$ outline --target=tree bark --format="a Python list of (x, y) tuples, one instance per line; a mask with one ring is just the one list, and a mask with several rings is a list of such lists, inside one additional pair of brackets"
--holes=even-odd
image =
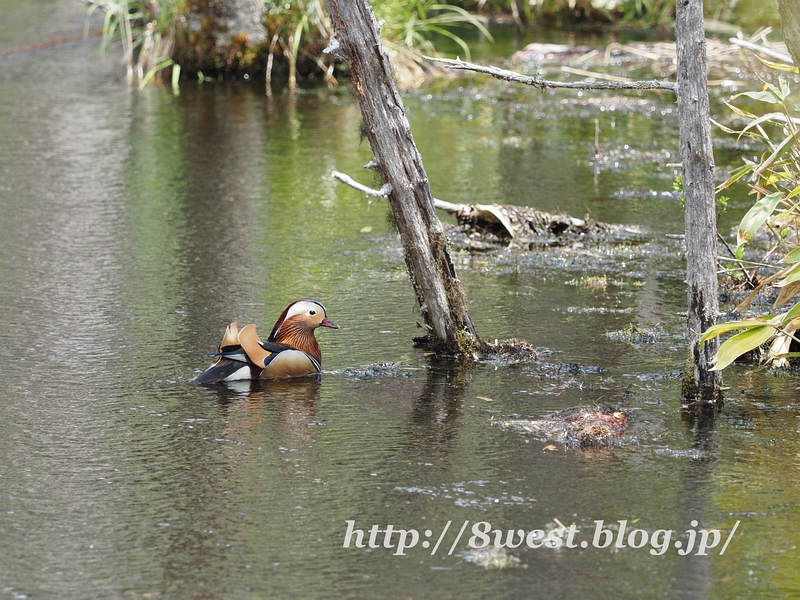
[(366, 0), (325, 0), (335, 33), (326, 51), (347, 62), (353, 87), (361, 108), (365, 131), (373, 151), (375, 168), (380, 173), (402, 241), (408, 270), (425, 323), (434, 339), (434, 348), (441, 354), (461, 354), (474, 351), (479, 343), (467, 310), (466, 296), (456, 274), (443, 228), (434, 208), (433, 198), (421, 157), (416, 147), (390, 64), (379, 40), (379, 27)]
[(795, 65), (800, 69), (800, 4), (795, 0), (778, 0), (778, 8), (781, 19), (781, 27), (785, 42), (791, 56)]
[(684, 381), (683, 396), (707, 403), (714, 403), (719, 397), (720, 378), (718, 371), (710, 371), (718, 347), (717, 337), (700, 347), (699, 338), (704, 331), (715, 323), (718, 312), (716, 261), (717, 256), (715, 192), (713, 179), (714, 161), (710, 129), (709, 99), (707, 89), (706, 45), (703, 27), (703, 0), (678, 0), (676, 8), (677, 71), (677, 96), (679, 113), (680, 145), (683, 167), (683, 184), (685, 203), (685, 221), (688, 297), (688, 321), (690, 356)]

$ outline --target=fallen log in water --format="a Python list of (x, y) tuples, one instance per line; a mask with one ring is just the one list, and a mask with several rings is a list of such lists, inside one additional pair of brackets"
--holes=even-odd
[[(568, 244), (573, 241), (587, 240), (598, 241), (622, 241), (635, 239), (643, 232), (636, 227), (603, 223), (593, 220), (581, 219), (560, 213), (550, 213), (523, 206), (492, 204), (458, 204), (434, 199), (434, 207), (456, 216), (459, 226), (453, 233), (463, 233), (468, 237), (459, 244), (471, 249), (482, 249), (488, 246), (508, 243), (512, 241), (521, 244), (548, 246)], [(376, 190), (355, 181), (347, 175), (333, 170), (332, 177), (373, 197), (386, 198), (386, 190)]]
[(451, 211), (444, 207), (439, 207), (454, 214), (460, 225), (459, 230), (468, 236), (465, 246), (472, 249), (480, 249), (489, 245), (503, 244), (513, 242), (518, 245), (539, 246), (560, 246), (582, 241), (591, 241), (604, 242), (633, 240), (640, 236), (643, 231), (635, 227), (604, 223), (591, 219), (580, 219), (564, 213), (550, 213), (523, 206), (494, 204), (490, 205), (475, 204), (477, 205), (459, 205), (459, 210)]

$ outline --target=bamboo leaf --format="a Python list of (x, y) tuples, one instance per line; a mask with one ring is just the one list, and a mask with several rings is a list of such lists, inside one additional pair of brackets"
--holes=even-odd
[(751, 122), (740, 132), (740, 136), (750, 129), (759, 125), (764, 122), (772, 121), (773, 120), (782, 118), (784, 116), (780, 113), (774, 112), (772, 113), (768, 113), (756, 119)]
[[(743, 110), (738, 107), (727, 102), (725, 103), (733, 113), (739, 116), (749, 118), (756, 118), (756, 115), (750, 113)], [(738, 95), (731, 98), (731, 100), (738, 98)]]
[(767, 219), (772, 213), (782, 197), (782, 193), (776, 192), (760, 199), (746, 214), (743, 218), (739, 226), (737, 234), (737, 245), (741, 245), (745, 243), (749, 243)]
[(793, 146), (793, 144), (798, 132), (795, 132), (785, 138), (781, 143), (774, 151), (771, 156), (764, 160), (762, 162), (759, 167), (755, 170), (754, 175), (760, 177), (764, 171), (772, 167), (774, 162), (788, 149), (790, 150)]
[[(744, 310), (764, 287), (770, 284), (774, 281), (783, 277), (795, 267), (791, 265), (771, 275), (759, 283), (751, 292), (746, 299), (733, 310), (738, 311)], [(744, 247), (737, 247), (737, 254), (740, 249)]]
[(783, 279), (779, 281), (774, 285), (777, 287), (783, 287), (793, 283), (800, 280), (800, 263), (795, 263), (788, 271)]
[(795, 263), (800, 262), (800, 247), (793, 250), (783, 258), (782, 257), (781, 262), (791, 263)]
[(793, 73), (800, 73), (797, 67), (793, 65), (777, 62), (773, 62), (765, 59), (756, 54), (753, 55), (765, 65), (773, 69), (778, 70), (785, 71)]
[(784, 318), (787, 322), (793, 320), (799, 316), (800, 316), (800, 302), (787, 312)]
[(743, 177), (751, 172), (753, 168), (752, 165), (746, 164), (742, 167), (741, 167), (731, 175), (731, 177), (723, 183), (717, 187), (717, 193), (727, 188), (734, 183)]
[(738, 132), (720, 123), (713, 119), (710, 119), (711, 123), (726, 133), (733, 134)]
[(795, 281), (782, 286), (775, 301), (773, 307), (777, 308), (785, 304), (800, 291), (800, 281)]
[(715, 364), (711, 370), (722, 370), (732, 363), (735, 359), (767, 342), (773, 336), (775, 329), (771, 326), (763, 323), (762, 325), (750, 328), (740, 333), (733, 336), (727, 340), (720, 346), (715, 359)]
[(706, 341), (726, 332), (737, 330), (754, 328), (763, 326), (767, 324), (763, 319), (745, 319), (747, 320), (731, 321), (714, 325), (706, 330), (701, 336), (699, 341), (701, 345)]
[(784, 100), (789, 96), (790, 92), (788, 82), (784, 78), (780, 77), (779, 81), (781, 93), (781, 99)]
[(773, 104), (780, 104), (781, 100), (777, 94), (770, 91), (764, 91), (760, 92), (743, 92), (735, 97), (744, 96), (757, 100)]

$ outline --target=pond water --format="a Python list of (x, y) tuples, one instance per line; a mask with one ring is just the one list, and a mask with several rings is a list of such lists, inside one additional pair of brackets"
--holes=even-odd
[[(677, 150), (675, 100), (665, 95), (610, 98), (548, 94), (501, 85), (465, 89), (452, 82), (408, 95), (407, 110), (436, 197), (455, 202), (511, 203), (643, 227), (649, 232), (636, 244), (454, 254), (478, 332), (487, 339), (520, 337), (543, 349), (537, 363), (458, 365), (435, 361), (412, 345), (418, 313), (386, 207), (331, 179), (334, 168), (371, 184), (369, 145), (359, 137), (360, 112), (346, 88), (265, 97), (260, 84), (182, 83), (179, 96), (153, 86), (142, 93), (125, 85), (118, 65), (99, 56), (95, 39), (0, 57), (0, 415), (0, 598), (567, 597), (786, 597), (798, 595), (798, 378), (738, 366), (726, 372), (727, 402), (716, 418), (693, 419), (679, 409), (685, 302), (680, 242), (664, 236), (682, 232), (682, 209), (671, 191)], [(257, 323), (263, 335), (289, 302), (304, 295), (319, 299), (342, 329), (318, 331), (324, 359), (322, 380), (209, 387), (191, 386), (230, 321)], [(628, 431), (614, 447), (580, 449), (500, 425), (505, 419), (536, 418), (577, 405), (620, 404), (631, 415)], [(35, 4), (0, 1), (0, 49), (82, 31), (84, 16), (80, 2), (52, 0)], [(499, 531), (573, 528), (572, 548), (473, 548), (468, 541), (485, 523)], [(705, 555), (679, 553), (674, 541), (687, 545), (698, 528), (718, 529), (722, 541)], [(419, 534), (418, 544), (397, 556), (398, 533), (383, 547), (387, 525)], [(670, 547), (635, 547), (661, 530), (672, 531)], [(604, 160), (594, 159), (594, 119), (599, 119)], [(346, 549), (347, 520), (364, 533), (360, 549), (354, 532)], [(627, 545), (604, 547), (603, 526)], [(364, 368), (383, 361), (395, 365), (373, 377)], [(620, 339), (631, 325), (656, 335)], [(732, 220), (747, 207), (742, 194), (734, 198)]]

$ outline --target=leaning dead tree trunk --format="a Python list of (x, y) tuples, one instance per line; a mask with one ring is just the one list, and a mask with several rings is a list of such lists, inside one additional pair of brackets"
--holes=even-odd
[(718, 311), (716, 260), (717, 256), (715, 194), (713, 178), (714, 160), (711, 140), (709, 102), (707, 87), (706, 45), (703, 27), (703, 0), (678, 0), (676, 8), (677, 93), (685, 205), (685, 231), (687, 263), (689, 351), (690, 357), (684, 381), (683, 396), (706, 403), (713, 403), (718, 399), (720, 382), (719, 373), (711, 370), (719, 342), (699, 344), (700, 335), (715, 323)]
[(432, 345), (441, 354), (462, 354), (475, 349), (478, 341), (467, 310), (466, 296), (456, 274), (443, 228), (434, 208), (433, 198), (421, 157), (416, 147), (388, 58), (382, 48), (379, 37), (379, 27), (366, 0), (325, 0), (334, 29), (330, 44), (326, 51), (347, 63), (355, 93), (360, 104), (365, 130), (374, 154), (373, 166), (380, 174), (403, 244), (406, 263)]
[(800, 4), (795, 0), (778, 0), (778, 7), (781, 20), (781, 27), (785, 42), (788, 49), (796, 66), (800, 69)]

